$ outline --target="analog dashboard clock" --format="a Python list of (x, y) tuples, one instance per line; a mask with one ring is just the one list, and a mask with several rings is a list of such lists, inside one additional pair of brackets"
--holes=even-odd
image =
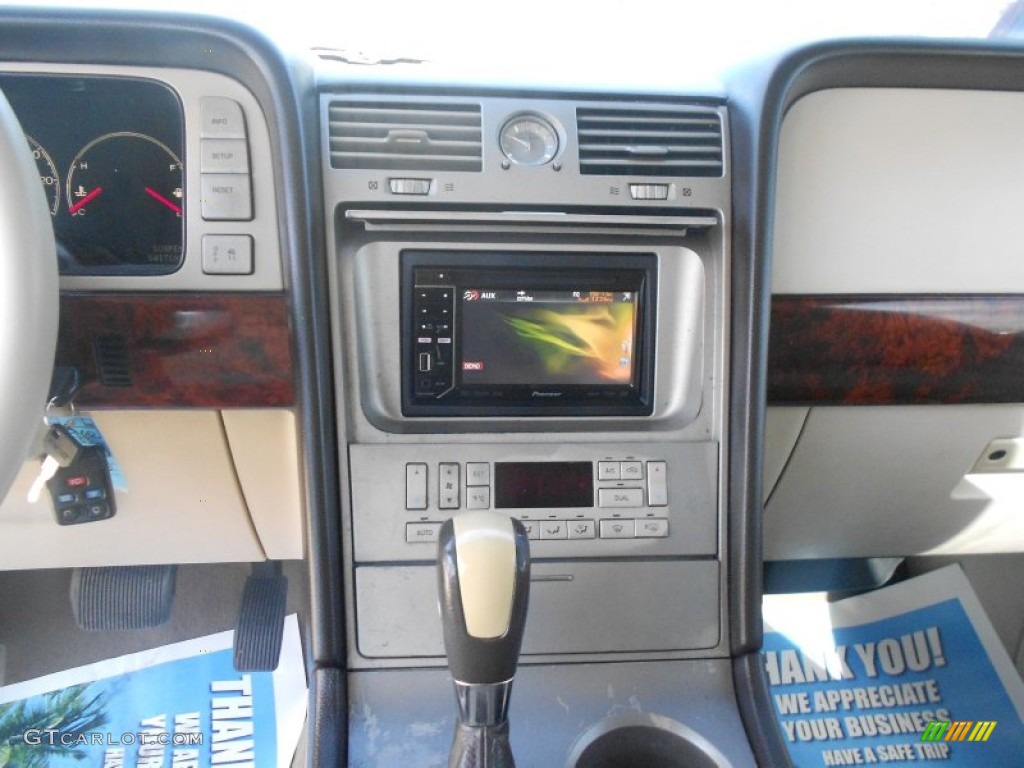
[(547, 120), (535, 115), (519, 115), (506, 122), (499, 133), (499, 143), (502, 151), (509, 161), (518, 165), (529, 166), (540, 166), (549, 163), (557, 154), (559, 147), (559, 139), (557, 131)]

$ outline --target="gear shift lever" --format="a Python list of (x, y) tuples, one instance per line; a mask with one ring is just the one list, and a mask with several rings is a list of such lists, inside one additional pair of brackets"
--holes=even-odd
[(529, 592), (529, 549), (527, 533), (520, 523), (498, 512), (465, 512), (444, 523), (439, 534), (439, 595), (445, 647), (459, 705), (459, 717), (449, 759), (449, 768), (514, 768), (508, 737), (508, 704), (525, 626)]

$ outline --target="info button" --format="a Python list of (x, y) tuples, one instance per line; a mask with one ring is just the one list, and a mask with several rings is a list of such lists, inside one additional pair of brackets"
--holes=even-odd
[(204, 138), (246, 139), (246, 126), (241, 106), (233, 100), (221, 97), (208, 97), (202, 97), (201, 104), (200, 136)]

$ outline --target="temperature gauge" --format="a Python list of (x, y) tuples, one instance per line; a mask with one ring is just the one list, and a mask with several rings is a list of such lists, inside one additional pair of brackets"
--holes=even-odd
[(93, 265), (165, 265), (176, 267), (181, 261), (183, 249), (183, 167), (181, 161), (168, 147), (152, 137), (140, 133), (120, 132), (100, 136), (81, 149), (71, 164), (66, 183), (66, 199), (72, 222), (64, 235), (69, 249), (80, 262)]

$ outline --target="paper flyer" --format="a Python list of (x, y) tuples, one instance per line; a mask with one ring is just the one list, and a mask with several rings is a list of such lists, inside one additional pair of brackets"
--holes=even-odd
[(769, 595), (764, 600), (765, 635), (764, 655), (773, 701), (784, 740), (798, 768), (877, 764), (971, 766), (1024, 765), (1024, 685), (960, 567), (955, 565), (869, 593), (828, 604), (822, 595)]
[(0, 688), (0, 768), (205, 768), (213, 765), (240, 768), (286, 768), (290, 766), (306, 717), (307, 687), (296, 615), (290, 615), (286, 621), (279, 667), (273, 672), (239, 673), (233, 668), (232, 631), (163, 646)]

